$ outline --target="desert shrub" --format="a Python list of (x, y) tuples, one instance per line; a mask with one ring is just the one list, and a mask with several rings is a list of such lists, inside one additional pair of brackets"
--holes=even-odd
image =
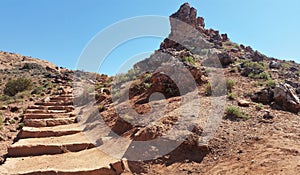
[(101, 104), (99, 107), (98, 105), (98, 110), (99, 112), (103, 112), (104, 110), (104, 108)]
[(5, 95), (11, 96), (15, 96), (18, 92), (21, 92), (26, 90), (30, 90), (30, 89), (32, 86), (32, 81), (30, 79), (22, 78), (17, 78), (19, 79), (11, 80), (10, 80), (7, 82), (3, 91)]
[(205, 86), (205, 95), (210, 96), (212, 95), (212, 88), (211, 83), (207, 83)]
[(255, 77), (254, 78), (267, 80), (271, 80), (271, 75), (267, 72), (263, 71), (265, 72), (263, 72), (259, 74)]
[(267, 81), (266, 84), (268, 87), (274, 87), (276, 84), (277, 83), (273, 80), (271, 79)]
[(116, 85), (127, 82), (131, 81), (135, 79), (139, 72), (139, 70), (135, 69), (131, 69), (126, 73), (118, 74), (116, 75), (114, 80)]
[(226, 109), (226, 118), (233, 119), (245, 119), (249, 118), (248, 116), (237, 107), (233, 106), (228, 106)]
[(237, 98), (237, 95), (234, 93), (229, 93), (228, 95), (228, 99), (231, 100), (233, 100)]
[(232, 90), (235, 84), (235, 81), (230, 79), (228, 80), (226, 80), (226, 87), (228, 92), (232, 92)]
[(263, 62), (259, 62), (245, 61), (242, 65), (243, 68), (242, 73), (243, 76), (254, 78), (256, 76), (265, 71), (266, 67), (266, 66)]
[(185, 61), (191, 63), (189, 64), (195, 65), (195, 61), (193, 57), (191, 56), (187, 56), (186, 58), (185, 56)]

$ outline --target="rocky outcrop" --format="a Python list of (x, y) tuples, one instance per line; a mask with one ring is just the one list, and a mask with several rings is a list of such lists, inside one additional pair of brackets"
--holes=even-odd
[(184, 3), (178, 11), (170, 16), (171, 32), (168, 38), (164, 40), (164, 41), (161, 45), (160, 49), (173, 48), (177, 50), (187, 49), (192, 51), (194, 47), (205, 48), (211, 47), (204, 40), (208, 41), (218, 46), (222, 46), (222, 42), (229, 41), (227, 34), (222, 34), (220, 35), (219, 31), (211, 29), (205, 29), (205, 23), (203, 17), (197, 17), (197, 10), (192, 7), (187, 3)]
[(259, 102), (264, 104), (268, 104), (272, 107), (276, 109), (288, 111), (295, 113), (298, 113), (300, 110), (300, 101), (299, 97), (296, 92), (296, 91), (291, 85), (284, 83), (285, 84), (280, 84), (275, 86), (275, 88), (266, 88), (262, 90), (259, 92), (254, 93), (251, 98), (254, 102)]

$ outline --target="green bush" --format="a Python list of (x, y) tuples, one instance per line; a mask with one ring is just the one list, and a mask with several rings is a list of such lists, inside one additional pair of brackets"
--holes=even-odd
[(23, 78), (19, 78), (14, 80), (9, 80), (6, 84), (4, 90), (4, 94), (8, 95), (9, 96), (14, 96), (19, 92), (20, 92), (31, 89), (32, 85), (32, 81), (29, 79)]
[(233, 106), (228, 106), (226, 109), (226, 118), (233, 119), (245, 119), (249, 118), (248, 116), (237, 107)]

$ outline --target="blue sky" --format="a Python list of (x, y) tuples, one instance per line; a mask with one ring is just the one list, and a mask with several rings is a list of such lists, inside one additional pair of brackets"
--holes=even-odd
[[(198, 16), (204, 16), (207, 28), (213, 28), (218, 30), (222, 33), (227, 33), (231, 40), (240, 44), (249, 45), (267, 55), (278, 58), (300, 62), (300, 0), (247, 0), (243, 1), (239, 0), (174, 0), (170, 1), (154, 0), (149, 1), (129, 0), (125, 1), (117, 0), (111, 0), (107, 1), (101, 0), (0, 0), (0, 50), (13, 52), (42, 59), (48, 60), (58, 65), (72, 69), (76, 69), (78, 60), (82, 52), (92, 38), (98, 33), (102, 31), (109, 26), (121, 20), (137, 16), (150, 15), (168, 16), (176, 11), (184, 2), (188, 2), (198, 10)], [(139, 39), (124, 43), (112, 52), (101, 67), (100, 72), (112, 75), (119, 70), (118, 69), (127, 59), (145, 52), (150, 52), (158, 48), (163, 38), (150, 38)]]

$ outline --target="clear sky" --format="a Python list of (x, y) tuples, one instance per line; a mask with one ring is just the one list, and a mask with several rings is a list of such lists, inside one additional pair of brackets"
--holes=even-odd
[[(95, 35), (109, 26), (121, 20), (137, 16), (150, 15), (168, 16), (176, 11), (184, 2), (188, 2), (198, 10), (198, 16), (204, 16), (207, 27), (216, 29), (223, 33), (227, 33), (231, 40), (240, 44), (249, 45), (267, 55), (278, 58), (300, 62), (300, 0), (294, 0), (189, 0), (125, 0), (48, 0), (0, 0), (0, 50), (13, 52), (42, 59), (48, 60), (60, 66), (72, 69), (76, 69), (77, 61), (85, 47)], [(162, 38), (144, 38), (146, 39), (133, 41), (121, 46), (114, 52), (109, 57), (102, 66), (100, 72), (112, 75), (117, 71), (116, 67), (120, 66), (127, 58), (146, 52), (151, 52), (159, 47)]]

